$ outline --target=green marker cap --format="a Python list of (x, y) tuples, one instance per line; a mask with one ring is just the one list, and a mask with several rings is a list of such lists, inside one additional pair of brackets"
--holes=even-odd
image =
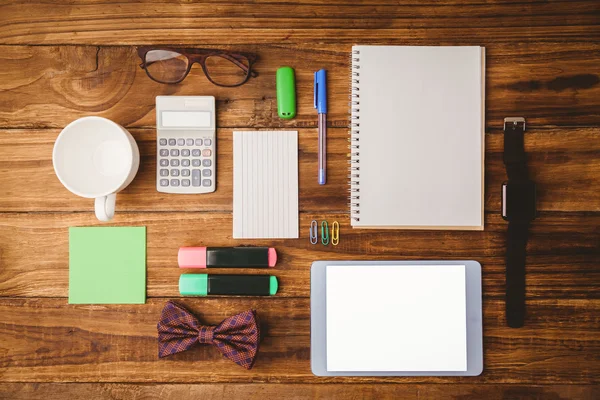
[(279, 117), (283, 119), (293, 119), (296, 115), (296, 94), (295, 75), (294, 71), (291, 67), (285, 66), (278, 69), (276, 73), (277, 108)]
[(276, 294), (278, 290), (278, 281), (276, 277), (277, 276), (270, 276), (270, 288), (269, 286), (270, 291), (269, 293), (271, 296)]
[(208, 274), (181, 274), (179, 281), (179, 290), (181, 295), (186, 296), (208, 296)]

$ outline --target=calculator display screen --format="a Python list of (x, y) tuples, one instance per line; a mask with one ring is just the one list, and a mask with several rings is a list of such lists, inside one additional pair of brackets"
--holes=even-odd
[(207, 128), (211, 127), (211, 111), (163, 111), (161, 114), (161, 126), (165, 128)]

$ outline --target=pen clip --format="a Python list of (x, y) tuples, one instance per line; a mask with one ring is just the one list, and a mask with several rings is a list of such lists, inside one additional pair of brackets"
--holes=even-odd
[(317, 108), (318, 96), (318, 85), (317, 72), (315, 72), (314, 75), (314, 106), (315, 110)]

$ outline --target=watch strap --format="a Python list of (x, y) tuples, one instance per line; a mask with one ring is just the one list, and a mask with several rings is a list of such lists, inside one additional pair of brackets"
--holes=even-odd
[(504, 147), (503, 160), (506, 167), (508, 179), (510, 181), (523, 181), (528, 180), (527, 159), (524, 147), (524, 142), (525, 120), (522, 118), (512, 118), (507, 121), (505, 119), (504, 132)]
[[(524, 326), (525, 312), (525, 277), (526, 249), (528, 237), (529, 221), (514, 221), (509, 220), (506, 244), (507, 248), (506, 259), (506, 298), (505, 302), (507, 325), (513, 328), (518, 328)], [(513, 117), (504, 119), (504, 148), (503, 159), (506, 169), (509, 183), (525, 182), (529, 180), (527, 165), (527, 159), (524, 146), (525, 119), (521, 117)]]
[(509, 222), (507, 234), (506, 273), (506, 297), (505, 301), (506, 307), (506, 316), (508, 327), (517, 328), (524, 326), (525, 312), (525, 273), (526, 251), (529, 224), (520, 222)]

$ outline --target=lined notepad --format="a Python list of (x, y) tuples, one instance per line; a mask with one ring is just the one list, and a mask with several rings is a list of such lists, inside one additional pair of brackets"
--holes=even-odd
[(299, 238), (298, 217), (298, 131), (235, 131), (233, 135), (234, 170), (233, 199), (233, 238), (238, 239), (285, 238)]

